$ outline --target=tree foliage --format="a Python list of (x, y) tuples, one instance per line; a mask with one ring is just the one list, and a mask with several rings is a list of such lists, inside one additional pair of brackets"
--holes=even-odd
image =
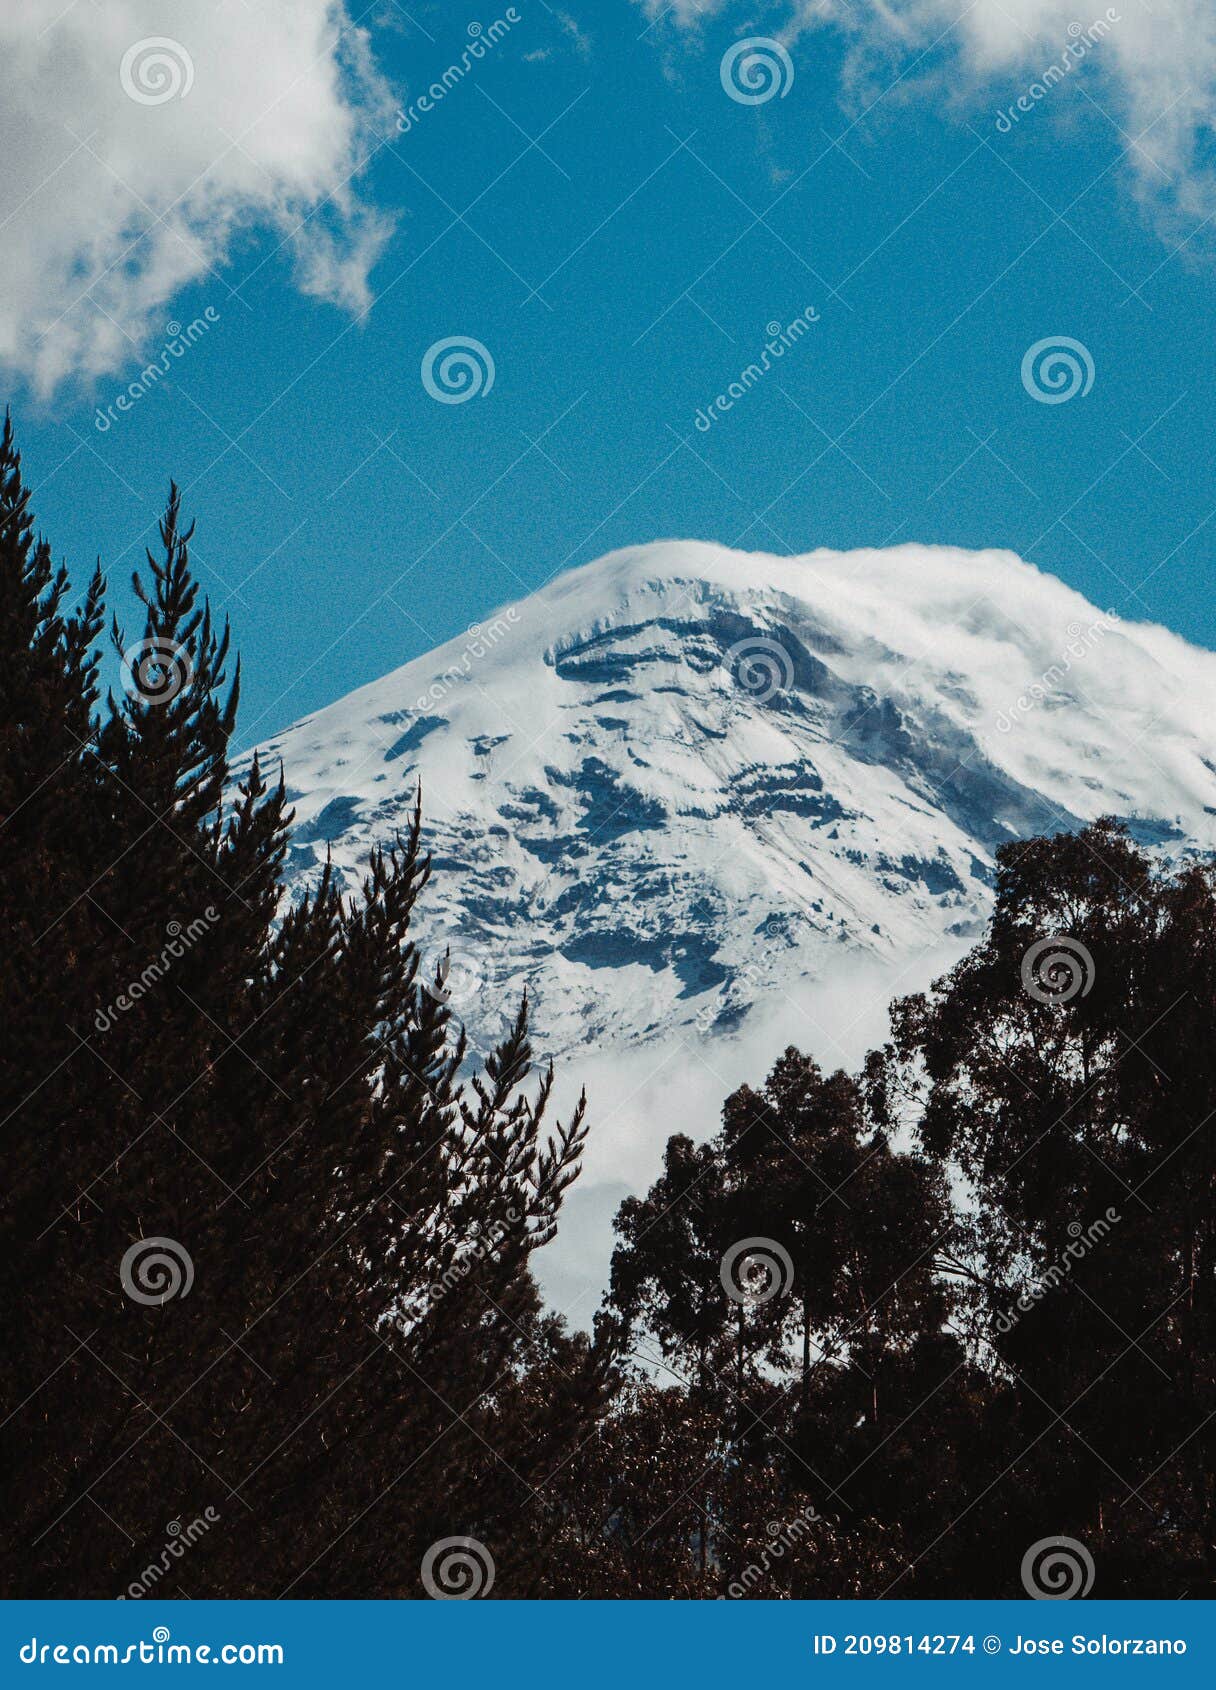
[(478, 1067), (447, 1004), (445, 957), (420, 954), (414, 919), (431, 877), (420, 798), (405, 834), (371, 853), (357, 897), (331, 868), (293, 905), (281, 884), (292, 819), (283, 770), (230, 762), (240, 671), (190, 565), (191, 530), (172, 487), (156, 547), (132, 582), (142, 626), (110, 629), (123, 685), (100, 692), (106, 584), (98, 567), (78, 600), (35, 526), (8, 420), (0, 441), (0, 964), (4, 1369), (0, 1406), (8, 1491), (3, 1577), (8, 1596), (425, 1596), (436, 1545), (469, 1538), (493, 1565), (493, 1595), (535, 1597), (1014, 1596), (1030, 1544), (1070, 1535), (1094, 1556), (1100, 1596), (1216, 1595), (1216, 869), (1185, 856), (1166, 863), (1112, 820), (1003, 849), (987, 936), (932, 989), (893, 1006), (891, 1041), (851, 1076), (789, 1048), (762, 1083), (726, 1098), (718, 1131), (670, 1133), (655, 1183), (620, 1207), (609, 1291), (588, 1335), (543, 1308), (532, 1259), (553, 1237), (585, 1144), (584, 1105), (553, 1121), (551, 1070), (535, 1072), (527, 1001), (502, 1005), (500, 1043)]

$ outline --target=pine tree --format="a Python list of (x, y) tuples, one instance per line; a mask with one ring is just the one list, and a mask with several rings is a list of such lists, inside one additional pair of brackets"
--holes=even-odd
[[(407, 838), (372, 856), (360, 897), (348, 898), (331, 870), (295, 909), (282, 909), (281, 872), (291, 819), (282, 770), (271, 787), (255, 757), (232, 785), (228, 753), (240, 683), (225, 679), (230, 644), (194, 581), (176, 487), (160, 529), (162, 552), (133, 583), (145, 620), (138, 642), (112, 626), (125, 684), (94, 722), (102, 585), (97, 573), (77, 614), (66, 615), (67, 578), (35, 540), (9, 430), (0, 463), (0, 631), (8, 661), (0, 782), (15, 847), (0, 1005), (21, 1041), (5, 1075), (11, 1184), (3, 1237), (15, 1364), (4, 1388), (14, 1493), (6, 1585), (13, 1594), (113, 1596), (140, 1577), (164, 1544), (168, 1521), (213, 1509), (223, 1520), (158, 1580), (160, 1594), (417, 1594), (417, 1564), (430, 1541), (472, 1519), (505, 1542), (544, 1467), (569, 1456), (602, 1394), (602, 1361), (542, 1318), (529, 1259), (550, 1238), (584, 1144), (583, 1105), (546, 1137), (551, 1072), (533, 1090), (526, 1004), (470, 1089), (465, 1039), (411, 938), (412, 911), (429, 878), (419, 805)], [(558, 1355), (575, 1378), (539, 1424), (531, 1369), (550, 1377)], [(527, 1429), (526, 1455), (509, 1465), (487, 1453)]]

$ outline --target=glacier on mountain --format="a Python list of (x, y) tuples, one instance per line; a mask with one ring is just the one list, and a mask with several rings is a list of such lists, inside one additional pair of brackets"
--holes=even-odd
[(1010, 553), (914, 545), (779, 558), (695, 542), (660, 542), (620, 551), (565, 574), (456, 639), (306, 718), (260, 747), (264, 759), (283, 760), (297, 817), (287, 870), (292, 893), (314, 883), (328, 852), (353, 890), (370, 847), (404, 828), (419, 781), (435, 871), (419, 913), (418, 939), (431, 966), (450, 949), (447, 990), (482, 1054), (525, 985), (533, 1004), (537, 1050), (557, 1059), (564, 1093), (589, 1080), (593, 1145), (562, 1236), (541, 1258), (549, 1290), (580, 1322), (605, 1274), (610, 1209), (653, 1176), (669, 1132), (712, 1133), (723, 1095), (744, 1076), (758, 1083), (785, 1043), (799, 1043), (826, 1065), (855, 1062), (882, 1030), (889, 997), (925, 985), (980, 933), (990, 904), (995, 852), (1003, 842), (1116, 814), (1145, 842), (1178, 853), (1216, 849), (1216, 658), (1159, 627), (1122, 620)]

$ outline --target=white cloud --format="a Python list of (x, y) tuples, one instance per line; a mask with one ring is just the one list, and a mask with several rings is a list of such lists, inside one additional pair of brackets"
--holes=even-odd
[[(1069, 25), (1085, 29), (1112, 10), (1118, 19), (1087, 55), (1090, 65), (1101, 67), (1104, 84), (1100, 100), (1126, 132), (1119, 144), (1133, 142), (1126, 159), (1136, 191), (1171, 234), (1189, 235), (1199, 222), (1216, 214), (1216, 9), (1209, 0), (1150, 0), (1075, 0), (866, 0), (752, 0), (737, 16), (750, 34), (767, 28), (789, 46), (826, 24), (838, 28), (850, 46), (844, 81), (851, 95), (864, 105), (903, 70), (915, 85), (932, 61), (914, 63), (932, 45), (946, 62), (945, 85), (963, 99), (998, 97), (1002, 85), (1013, 95), (1057, 58), (1070, 41)], [(698, 33), (708, 18), (732, 13), (732, 0), (678, 0), (668, 13), (664, 0), (636, 0), (648, 17)], [(1089, 114), (1098, 125), (1105, 121), (1095, 109)]]
[(556, 1239), (534, 1258), (533, 1265), (547, 1300), (577, 1328), (588, 1329), (609, 1281), (614, 1219), (624, 1197), (644, 1193), (660, 1174), (667, 1137), (681, 1131), (700, 1143), (719, 1132), (725, 1099), (744, 1082), (759, 1090), (775, 1063), (791, 1044), (815, 1058), (825, 1070), (859, 1071), (869, 1050), (879, 1048), (890, 1035), (889, 1006), (894, 997), (924, 988), (954, 965), (968, 947), (961, 939), (929, 948), (910, 968), (906, 959), (888, 964), (856, 957), (833, 967), (829, 980), (802, 979), (755, 1003), (740, 1035), (658, 1039), (633, 1049), (618, 1047), (598, 1057), (567, 1054), (556, 1059), (555, 1117), (567, 1120), (581, 1090), (587, 1091), (591, 1129), (582, 1178), (571, 1190)]
[[(368, 42), (339, 0), (104, 0), (3, 0), (0, 15), (0, 214), (5, 263), (0, 268), (0, 362), (45, 397), (65, 380), (93, 378), (131, 363), (151, 339), (161, 339), (169, 304), (182, 288), (224, 268), (244, 233), (269, 230), (266, 251), (280, 243), (303, 291), (358, 311), (369, 299), (367, 276), (391, 228), (387, 219), (360, 200), (354, 182), (379, 133), (391, 127), (393, 101), (371, 58)], [(217, 306), (227, 291), (217, 280)]]
[(578, 55), (585, 61), (590, 58), (592, 46), (591, 39), (582, 29), (576, 19), (566, 12), (558, 11), (555, 15), (558, 23)]

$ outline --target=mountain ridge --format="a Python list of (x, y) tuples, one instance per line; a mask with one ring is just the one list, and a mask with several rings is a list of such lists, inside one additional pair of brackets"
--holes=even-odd
[[(1216, 846), (1216, 775), (1199, 750), (1201, 721), (1185, 702), (1216, 698), (1216, 659), (1156, 626), (1123, 623), (1012, 554), (914, 546), (779, 559), (695, 542), (659, 542), (612, 553), (489, 615), (467, 633), (302, 720), (261, 748), (285, 759), (298, 818), (287, 875), (294, 890), (314, 880), (327, 849), (352, 886), (369, 845), (392, 834), (421, 779), (436, 857), (444, 934), (464, 972), (486, 978), (475, 957), (524, 925), (511, 961), (545, 1007), (544, 957), (569, 964), (559, 995), (568, 999), (578, 969), (669, 965), (684, 1000), (723, 987), (732, 970), (713, 942), (725, 901), (710, 860), (733, 848), (762, 860), (780, 916), (821, 936), (843, 927), (854, 945), (876, 952), (933, 938), (978, 931), (996, 848), (1005, 840), (1117, 813), (1151, 844)], [(642, 917), (674, 869), (698, 877), (701, 905), (674, 935)], [(1173, 711), (1175, 731), (1146, 750), (1118, 719), (1158, 721)], [(559, 1051), (582, 1043), (577, 1014), (557, 1027), (537, 1024)], [(1111, 664), (1121, 669), (1118, 698), (1093, 701)], [(600, 988), (582, 979), (584, 1022)], [(853, 871), (861, 866), (880, 895), (866, 898)], [(633, 1018), (631, 1037), (652, 1037), (652, 1021)]]
[(915, 546), (778, 559), (697, 542), (660, 542), (612, 553), (491, 614), (467, 633), (314, 713), (260, 747), (284, 762), (297, 818), (285, 876), (292, 896), (316, 882), (328, 853), (353, 892), (371, 847), (405, 826), (420, 782), (435, 873), (417, 910), (416, 935), (429, 971), (451, 952), (443, 990), (483, 1055), (526, 986), (540, 1055), (556, 1057), (566, 1091), (591, 1077), (597, 1126), (574, 1207), (587, 1218), (556, 1249), (584, 1252), (576, 1283), (602, 1279), (610, 1209), (650, 1176), (668, 1131), (712, 1132), (723, 1095), (744, 1076), (757, 1080), (788, 1041), (830, 1064), (854, 1064), (883, 1029), (893, 993), (923, 987), (980, 936), (990, 907), (995, 855), (1001, 843), (1115, 814), (1144, 842), (1175, 854), (1216, 851), (1216, 657), (1151, 624), (1125, 623), (1013, 554)]

